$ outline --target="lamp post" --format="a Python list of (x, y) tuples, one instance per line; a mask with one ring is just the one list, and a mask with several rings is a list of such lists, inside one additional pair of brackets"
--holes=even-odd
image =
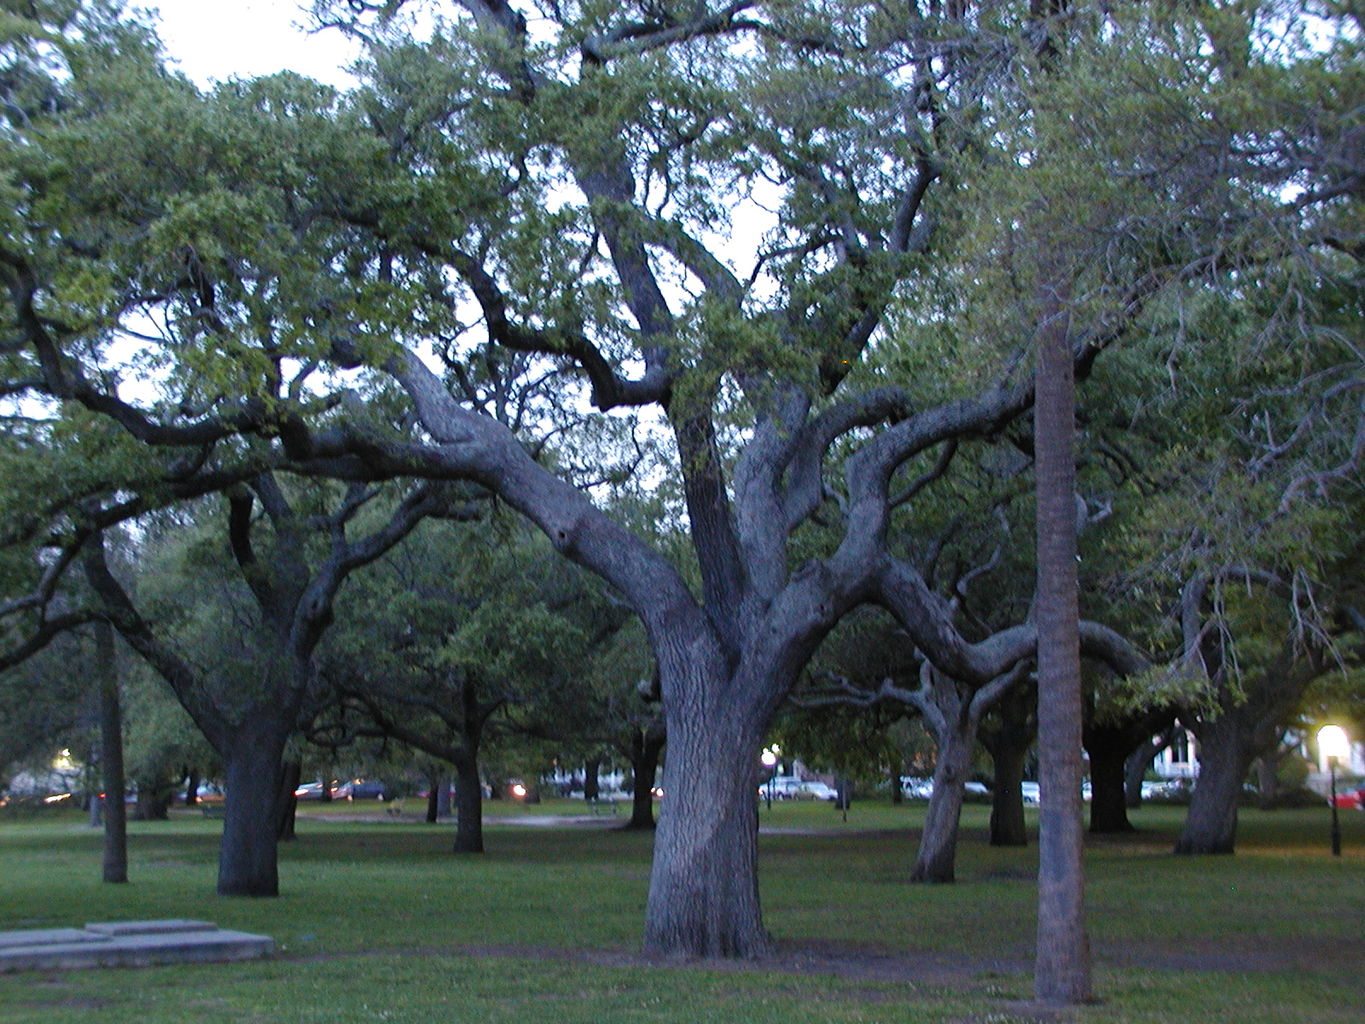
[(1349, 742), (1344, 730), (1338, 726), (1328, 725), (1319, 730), (1318, 739), (1320, 753), (1326, 758), (1329, 767), (1331, 820), (1331, 851), (1333, 856), (1341, 856), (1341, 839), (1339, 823), (1339, 814), (1336, 799), (1336, 771), (1339, 760), (1349, 754)]
[(778, 762), (780, 749), (774, 745), (764, 749), (760, 755), (760, 759), (767, 772), (766, 787), (766, 799), (767, 809), (771, 810), (773, 795), (773, 786), (774, 770)]

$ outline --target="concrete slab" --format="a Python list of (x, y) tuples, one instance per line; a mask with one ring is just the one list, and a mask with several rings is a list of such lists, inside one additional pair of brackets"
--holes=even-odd
[(188, 932), (215, 931), (218, 927), (210, 922), (181, 919), (167, 919), (163, 920), (90, 923), (85, 925), (84, 931), (95, 935), (113, 937), (126, 935), (149, 934), (169, 934)]
[(118, 922), (87, 925), (85, 929), (51, 929), (0, 933), (0, 973), (20, 970), (142, 966), (182, 963), (238, 961), (266, 956), (275, 948), (271, 937), (221, 929), (209, 922), (168, 920), (164, 921)]
[(68, 928), (0, 932), (0, 950), (14, 946), (30, 946), (91, 941), (107, 941), (106, 937), (88, 930)]

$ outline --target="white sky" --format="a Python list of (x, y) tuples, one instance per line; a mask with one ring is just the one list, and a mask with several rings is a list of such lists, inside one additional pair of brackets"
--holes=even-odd
[(233, 77), (253, 77), (288, 69), (341, 86), (350, 80), (342, 70), (355, 57), (355, 49), (335, 30), (308, 35), (296, 26), (306, 17), (294, 0), (139, 0), (135, 5), (160, 12), (160, 37), (182, 71), (202, 86)]

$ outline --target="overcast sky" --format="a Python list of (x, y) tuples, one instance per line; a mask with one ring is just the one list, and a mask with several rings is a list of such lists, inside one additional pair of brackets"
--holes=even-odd
[(294, 26), (304, 18), (297, 4), (291, 0), (142, 0), (136, 5), (160, 10), (160, 35), (168, 50), (185, 73), (202, 85), (236, 76), (250, 77), (288, 69), (340, 85), (346, 80), (340, 69), (349, 63), (354, 52), (336, 31), (308, 35)]

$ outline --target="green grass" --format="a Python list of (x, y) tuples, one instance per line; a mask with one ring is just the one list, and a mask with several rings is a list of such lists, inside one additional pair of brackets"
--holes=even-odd
[[(279, 952), (268, 962), (0, 975), (0, 1024), (43, 1021), (226, 1024), (399, 1021), (543, 1024), (716, 1021), (728, 1024), (1030, 1020), (1035, 850), (994, 850), (984, 845), (985, 807), (966, 808), (957, 885), (928, 887), (905, 883), (923, 808), (855, 804), (846, 824), (828, 804), (780, 804), (761, 817), (779, 830), (761, 837), (765, 921), (781, 943), (779, 962), (744, 969), (655, 967), (636, 961), (652, 838), (613, 830), (490, 824), (484, 857), (451, 856), (452, 827), (389, 820), (378, 805), (304, 809), (297, 842), (282, 847), (282, 897), (274, 901), (213, 897), (218, 822), (183, 813), (170, 822), (131, 826), (131, 884), (111, 887), (98, 882), (100, 837), (70, 811), (0, 822), (0, 929), (65, 926), (100, 920), (190, 916), (276, 937)], [(1181, 818), (1178, 809), (1148, 808), (1135, 815), (1138, 835), (1090, 843), (1087, 888), (1100, 1003), (1062, 1016), (1086, 1024), (1192, 1021), (1238, 1024), (1359, 1020), (1365, 963), (1365, 814), (1344, 816), (1345, 857), (1328, 856), (1326, 810), (1244, 814), (1236, 857), (1176, 859), (1168, 853)], [(536, 807), (490, 805), (491, 817), (582, 813), (582, 804), (550, 800)]]

